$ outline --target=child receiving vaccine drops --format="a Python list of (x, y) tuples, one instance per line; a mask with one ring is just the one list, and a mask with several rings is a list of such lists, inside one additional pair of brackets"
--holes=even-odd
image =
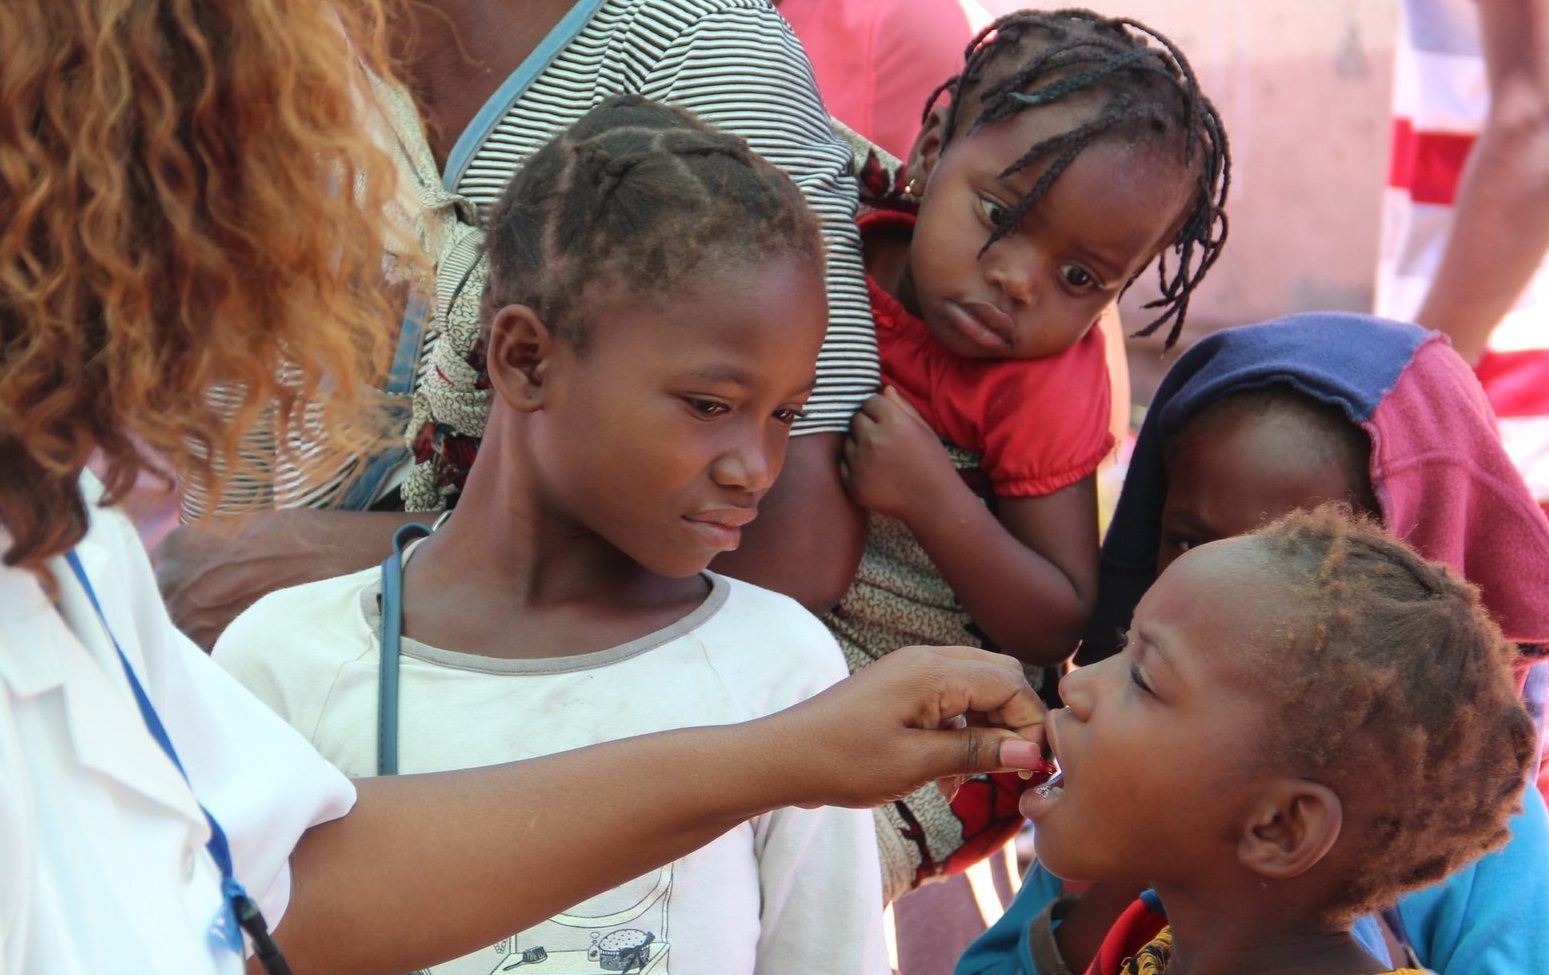
[[(795, 185), (736, 138), (678, 110), (625, 96), (604, 102), (530, 159), (489, 220), (486, 338), (476, 351), (494, 394), (493, 413), (457, 509), (434, 534), (408, 552), (403, 581), (398, 747), (400, 771), (423, 772), (522, 759), (657, 730), (754, 719), (804, 699), (846, 675), (841, 655), (819, 622), (790, 599), (703, 570), (716, 554), (735, 548), (781, 468), (790, 429), (810, 391), (826, 321), (820, 232)], [(544, 923), (433, 970), (439, 975), (484, 975), (501, 971), (713, 973), (886, 971), (872, 819), (864, 810), (783, 809), (747, 822), (658, 872), (631, 880)], [(220, 640), (214, 656), (348, 774), (371, 774), (378, 760), (379, 643), (384, 621), (380, 575), (376, 569), (271, 594), (240, 617)], [(631, 802), (633, 781), (571, 782), (604, 806)], [(477, 824), (426, 822), (425, 830), (477, 829)], [(490, 871), (522, 871), (520, 860), (489, 864)]]
[[(1445, 562), (1480, 588), (1483, 606), (1511, 642), (1528, 646), (1549, 640), (1549, 607), (1544, 606), (1542, 580), (1549, 571), (1549, 525), (1501, 446), (1487, 402), (1472, 372), (1437, 332), (1366, 316), (1324, 312), (1293, 315), (1270, 322), (1216, 331), (1192, 345), (1162, 380), (1140, 433), (1113, 524), (1104, 543), (1099, 604), (1077, 660), (1087, 664), (1120, 652), (1137, 602), (1161, 572), (1185, 552), (1222, 538), (1246, 534), (1291, 511), (1337, 501), (1380, 521), (1425, 557)], [(1407, 894), (1386, 917), (1427, 969), (1446, 975), (1503, 975), (1534, 969), (1549, 950), (1549, 932), (1536, 912), (1522, 908), (1549, 898), (1549, 823), (1540, 795), (1529, 789), (1505, 847), (1427, 888)], [(1140, 888), (1093, 888), (1076, 901), (1036, 862), (1010, 910), (963, 958), (958, 975), (1024, 975), (1032, 958), (1037, 971), (1084, 970), (1101, 936)], [(1369, 915), (1355, 929), (1373, 950), (1382, 950), (1381, 926)], [(1470, 789), (1468, 771), (1461, 771), (1455, 789)]]
[(1443, 876), (1505, 842), (1535, 748), (1533, 722), (1516, 697), (1512, 676), (1515, 648), (1492, 621), (1473, 587), (1339, 505), (1295, 513), (1254, 533), (1193, 547), (1170, 564), (1138, 604), (1123, 651), (1068, 675), (1059, 688), (1067, 706), (1050, 714), (1046, 736), (1064, 775), (1059, 786), (1025, 793), (1021, 806), (1035, 824), (1038, 856), (1048, 871), (1067, 879), (1149, 885), (1156, 896), (1137, 902), (1111, 930), (1090, 971), (1105, 975), (1222, 971), (1367, 975), (1391, 970), (1353, 937), (1351, 921)]
[[(1078, 10), (1014, 13), (997, 21), (970, 44), (962, 73), (941, 85), (890, 201), (860, 221), (886, 390), (865, 404), (845, 445), (842, 469), (853, 498), (870, 511), (868, 546), (851, 590), (825, 618), (854, 670), (906, 643), (989, 645), (1020, 658), (1034, 672), (1069, 657), (1095, 600), (1098, 540), (1094, 471), (1113, 444), (1099, 315), (1160, 255), (1161, 314), (1144, 332), (1171, 321), (1175, 338), (1193, 292), (1222, 246), (1229, 157), (1220, 121), (1180, 51), (1147, 27)], [(951, 805), (932, 788), (878, 811), (887, 899), (936, 874), (964, 868), (1015, 833), (1020, 781), (1013, 777), (968, 781)]]

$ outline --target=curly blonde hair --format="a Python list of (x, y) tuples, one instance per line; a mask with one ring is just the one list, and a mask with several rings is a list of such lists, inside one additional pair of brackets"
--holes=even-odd
[[(372, 94), (369, 71), (389, 78), (384, 0), (351, 0), (338, 7), (312, 0), (6, 0), (0, 11), (0, 278), (0, 522), (11, 537), (3, 562), (35, 570), (82, 538), (88, 521), (77, 478), (96, 451), (108, 502), (124, 496), (141, 472), (191, 474), (216, 490), (240, 466), (239, 437), (271, 406), (281, 434), (303, 418), (341, 451), (377, 449), (385, 435), (370, 388), (385, 370), (403, 296), (390, 285), (386, 253), (414, 253), (393, 213), (394, 168), (361, 121)], [(228, 415), (206, 398), (219, 383), (241, 391), (239, 407)]]

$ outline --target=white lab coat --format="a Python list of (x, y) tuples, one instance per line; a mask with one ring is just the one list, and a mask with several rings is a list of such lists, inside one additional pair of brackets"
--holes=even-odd
[[(241, 958), (213, 946), (207, 932), (221, 905), (220, 874), (205, 848), (209, 830), (195, 797), (209, 809), (228, 835), (237, 876), (275, 926), (290, 896), (288, 856), (305, 828), (343, 815), (355, 800), (353, 786), (302, 739), (216, 666), (172, 625), (159, 596), (148, 558), (128, 520), (115, 511), (94, 508), (100, 487), (88, 475), (81, 486), (93, 510), (89, 534), (76, 549), (113, 633), (161, 717), (192, 783), (191, 789), (149, 734), (108, 636), (64, 559), (53, 563), (60, 596), (56, 607), (31, 573), (0, 566), (0, 975), (65, 975), (110, 972), (180, 975), (241, 972)], [(11, 543), (0, 527), (0, 549)]]

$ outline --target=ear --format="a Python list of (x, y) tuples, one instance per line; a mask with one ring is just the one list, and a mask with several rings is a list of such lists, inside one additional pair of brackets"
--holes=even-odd
[(486, 353), (487, 369), (491, 384), (497, 396), (513, 409), (529, 413), (541, 407), (546, 385), (551, 376), (559, 343), (551, 330), (534, 309), (527, 305), (505, 305), (495, 313), (490, 326)]
[(932, 108), (926, 118), (924, 124), (909, 153), (906, 166), (906, 174), (909, 180), (917, 180), (921, 188), (927, 182), (938, 161), (945, 145), (945, 124), (948, 108), (945, 103)]
[(1268, 879), (1286, 880), (1303, 874), (1323, 859), (1336, 842), (1342, 826), (1342, 804), (1337, 794), (1326, 786), (1306, 780), (1288, 779), (1276, 782), (1256, 804), (1239, 837), (1239, 860), (1248, 869)]

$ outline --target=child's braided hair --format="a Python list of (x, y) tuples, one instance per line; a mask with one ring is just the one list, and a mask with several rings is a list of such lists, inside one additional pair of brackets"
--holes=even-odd
[(627, 94), (600, 103), (531, 158), (505, 191), (488, 220), (489, 277), (484, 297), (484, 321), (505, 304), (526, 304), (562, 335), (584, 350), (592, 316), (603, 301), (647, 298), (685, 289), (711, 269), (735, 263), (757, 265), (778, 256), (791, 256), (823, 273), (821, 229), (794, 183), (736, 135), (718, 130), (683, 110)]
[(1164, 310), (1135, 335), (1149, 335), (1171, 319), (1165, 346), (1171, 347), (1179, 335), (1194, 290), (1217, 259), (1228, 235), (1224, 208), (1230, 181), (1230, 152), (1219, 113), (1201, 91), (1188, 60), (1170, 40), (1137, 20), (1105, 17), (1089, 10), (1072, 8), (1050, 12), (1023, 10), (1004, 16), (980, 32), (966, 48), (964, 71), (939, 86), (925, 103), (925, 119), (943, 92), (949, 96), (942, 133), (943, 149), (962, 125), (969, 132), (1033, 108), (1049, 105), (1082, 93), (1099, 92), (1107, 95), (1095, 118), (1032, 146), (1000, 175), (1001, 179), (1047, 159), (1049, 164), (1029, 192), (1012, 208), (1000, 215), (984, 249), (1012, 231), (1060, 175), (1087, 146), (1107, 135), (1179, 140), (1184, 162), (1196, 169), (1197, 189), (1193, 203), (1168, 248), (1176, 257), (1170, 272), (1165, 250), (1158, 265), (1161, 297), (1144, 306)]
[(1348, 811), (1339, 845), (1347, 850), (1336, 900), (1325, 909), (1335, 919), (1389, 905), (1399, 894), (1434, 882), (1508, 839), (1507, 820), (1518, 804), (1535, 743), (1534, 723), (1518, 700), (1511, 674), (1516, 651), (1483, 609), (1477, 590), (1440, 564), (1427, 561), (1367, 518), (1352, 518), (1344, 505), (1326, 505), (1312, 512), (1297, 511), (1254, 533), (1274, 572), (1285, 575), (1295, 599), (1295, 617), (1283, 639), (1264, 641), (1256, 648), (1273, 694), (1282, 702), (1265, 739), (1276, 743), (1275, 755), (1299, 776), (1324, 783), (1339, 794)]

